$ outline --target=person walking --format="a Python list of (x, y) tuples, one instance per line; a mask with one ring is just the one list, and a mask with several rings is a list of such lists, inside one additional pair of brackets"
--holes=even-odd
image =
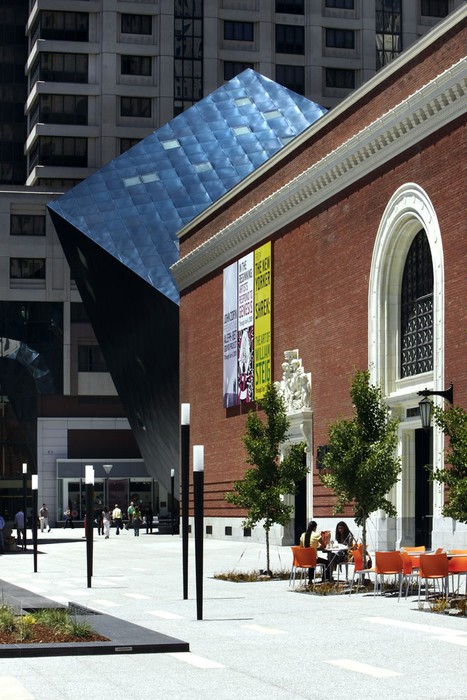
[(134, 514), (135, 510), (134, 502), (132, 501), (131, 500), (130, 504), (127, 509), (127, 514), (128, 520), (127, 529), (129, 529), (132, 527)]
[[(21, 508), (16, 514), (14, 520), (14, 525), (17, 530), (17, 542), (21, 542), (23, 538), (25, 525), (25, 517), (24, 513)], [(27, 543), (23, 542), (24, 546)]]
[(146, 534), (152, 533), (153, 529), (153, 511), (150, 503), (148, 503), (145, 508), (143, 512), (145, 518), (146, 528)]
[(41, 508), (39, 512), (40, 528), (41, 532), (44, 532), (46, 530), (50, 533), (51, 529), (49, 525), (49, 513), (45, 503), (43, 503)]
[(120, 535), (120, 530), (122, 527), (122, 512), (117, 503), (115, 506), (112, 512), (112, 520), (114, 521), (116, 529), (116, 535)]
[(104, 533), (105, 539), (109, 539), (110, 533), (110, 512), (107, 506), (105, 506), (102, 512), (103, 531)]
[(133, 519), (134, 535), (138, 537), (139, 537), (139, 533), (142, 522), (142, 517), (141, 512), (138, 506), (136, 506), (134, 510)]
[(73, 517), (72, 512), (70, 508), (69, 508), (64, 512), (65, 518), (65, 522), (63, 528), (64, 529), (68, 527), (68, 525), (72, 529), (74, 529)]
[(2, 515), (0, 513), (0, 555), (4, 553), (4, 533), (5, 521)]

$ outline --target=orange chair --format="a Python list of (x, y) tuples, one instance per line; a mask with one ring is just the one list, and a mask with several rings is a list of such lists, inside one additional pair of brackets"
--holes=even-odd
[(293, 562), (289, 583), (293, 582), (293, 588), (295, 587), (296, 573), (300, 571), (300, 584), (302, 584), (303, 576), (308, 576), (308, 571), (310, 568), (314, 570), (313, 582), (315, 579), (316, 569), (321, 567), (321, 576), (324, 577), (324, 564), (317, 562), (317, 551), (312, 547), (292, 546)]
[(395, 576), (397, 575), (399, 579), (399, 601), (402, 591), (403, 563), (399, 551), (392, 551), (378, 552), (375, 552), (375, 574), (376, 572), (374, 595), (378, 588), (378, 578), (380, 591), (381, 595), (383, 591), (384, 579), (385, 575)]
[(443, 584), (444, 592), (447, 598), (449, 591), (449, 580), (448, 559), (446, 553), (441, 553), (437, 554), (421, 554), (420, 557), (419, 582), (418, 587), (418, 599), (420, 602), (420, 592), (422, 579), (425, 579), (425, 601), (427, 598), (428, 584), (431, 579), (436, 585), (436, 581), (441, 581)]
[(409, 586), (414, 584), (413, 583), (414, 578), (418, 578), (418, 569), (413, 566), (413, 558), (405, 551), (401, 550), (400, 555), (402, 560), (403, 568), (403, 583), (406, 582), (406, 600), (408, 595)]
[(356, 576), (360, 578), (360, 582), (367, 574), (369, 578), (369, 574), (375, 573), (375, 568), (363, 568), (363, 562), (362, 547), (358, 547), (357, 549), (353, 550), (353, 557), (354, 569), (351, 583), (349, 593), (351, 595), (353, 588), (355, 577)]
[[(448, 560), (448, 569), (449, 573), (452, 577), (452, 587), (454, 591), (454, 574), (458, 574), (458, 582), (456, 591), (458, 594), (460, 587), (460, 576), (465, 574), (466, 578), (466, 595), (467, 593), (467, 552), (464, 557), (461, 550), (460, 556), (456, 556)], [(456, 554), (458, 550), (451, 550), (451, 553)]]
[(412, 562), (413, 568), (419, 568), (420, 563), (419, 554), (427, 552), (425, 546), (409, 546), (402, 548), (412, 557)]

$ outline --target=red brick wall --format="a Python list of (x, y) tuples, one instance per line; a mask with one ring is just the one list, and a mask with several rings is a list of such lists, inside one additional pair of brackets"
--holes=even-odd
[[(467, 321), (466, 228), (463, 201), (465, 197), (465, 128), (463, 122), (447, 127), (332, 200), (286, 231), (279, 231), (273, 241), (273, 328), (274, 380), (280, 380), (284, 350), (298, 348), (306, 372), (312, 371), (312, 404), (314, 408), (314, 446), (327, 443), (327, 426), (337, 418), (351, 416), (349, 386), (354, 370), (368, 368), (368, 286), (374, 242), (384, 209), (397, 188), (411, 181), (425, 189), (437, 212), (442, 238), (445, 269), (445, 382), (454, 381), (455, 403), (467, 406)], [(233, 480), (242, 477), (246, 463), (242, 440), (248, 407), (225, 410), (222, 405), (223, 376), (222, 355), (222, 269), (181, 295), (181, 391), (180, 402), (191, 402), (191, 442), (205, 445), (205, 514), (213, 517), (237, 515), (239, 511), (225, 503), (223, 496)], [(333, 123), (331, 128), (322, 129), (300, 153), (296, 153), (248, 190), (238, 196), (181, 241), (181, 257), (305, 169), (457, 61), (464, 54), (466, 34), (464, 25), (461, 31), (455, 30), (436, 46), (430, 47), (395, 78), (391, 77)], [(315, 513), (317, 517), (329, 515), (332, 498), (315, 477)]]
[[(454, 380), (456, 403), (466, 405), (467, 375), (466, 305), (467, 293), (466, 227), (463, 214), (462, 186), (465, 181), (465, 159), (460, 158), (453, 168), (453, 155), (465, 150), (465, 128), (460, 124), (450, 133), (446, 128), (430, 146), (414, 148), (405, 161), (393, 163), (330, 204), (293, 229), (279, 233), (273, 243), (273, 330), (274, 380), (280, 380), (284, 350), (298, 348), (306, 371), (312, 371), (312, 402), (314, 409), (314, 446), (327, 443), (327, 426), (338, 417), (351, 415), (349, 385), (354, 369), (365, 369), (368, 364), (368, 283), (375, 236), (386, 205), (397, 188), (406, 182), (415, 182), (425, 189), (436, 209), (442, 234), (446, 276), (445, 344), (446, 350), (446, 381)], [(206, 516), (225, 516), (239, 513), (222, 498), (234, 478), (242, 478), (246, 454), (240, 437), (244, 433), (247, 407), (225, 410), (222, 406), (223, 369), (222, 364), (222, 271), (181, 296), (181, 402), (191, 402), (191, 441), (205, 446)], [(315, 478), (315, 512), (316, 517), (328, 515), (332, 498)]]

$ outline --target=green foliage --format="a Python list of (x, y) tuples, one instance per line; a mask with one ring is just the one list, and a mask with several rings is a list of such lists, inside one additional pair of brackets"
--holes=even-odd
[(436, 423), (449, 439), (449, 449), (445, 454), (445, 459), (450, 468), (439, 469), (433, 471), (433, 478), (445, 484), (448, 488), (447, 502), (443, 509), (443, 516), (451, 517), (463, 523), (467, 523), (467, 413), (463, 408), (454, 406), (444, 409), (434, 405), (433, 412), (433, 417)]
[(341, 512), (346, 504), (353, 502), (356, 523), (361, 526), (371, 513), (378, 509), (382, 509), (390, 516), (396, 516), (396, 508), (387, 498), (387, 494), (397, 481), (401, 470), (400, 458), (396, 456), (398, 421), (390, 418), (388, 406), (383, 401), (381, 388), (369, 384), (369, 371), (356, 371), (352, 383), (350, 393), (355, 410), (354, 418), (350, 420), (339, 419), (329, 427), (329, 441), (328, 450), (324, 458), (324, 466), (327, 473), (321, 474), (321, 480), (325, 486), (333, 489), (337, 498), (334, 509), (334, 514)]
[(289, 522), (294, 506), (287, 505), (283, 498), (285, 494), (296, 494), (297, 484), (305, 478), (307, 471), (306, 462), (304, 458), (305, 443), (293, 444), (281, 461), (280, 456), (280, 448), (286, 439), (289, 425), (283, 401), (273, 384), (269, 384), (264, 397), (259, 403), (266, 416), (266, 422), (262, 421), (257, 413), (252, 411), (247, 415), (246, 432), (242, 438), (246, 449), (248, 464), (253, 465), (245, 471), (244, 478), (233, 483), (232, 491), (225, 494), (226, 501), (247, 511), (247, 516), (243, 523), (243, 527), (253, 527), (261, 521), (266, 532), (267, 560), (267, 570), (269, 570), (269, 531), (274, 523), (285, 525)]

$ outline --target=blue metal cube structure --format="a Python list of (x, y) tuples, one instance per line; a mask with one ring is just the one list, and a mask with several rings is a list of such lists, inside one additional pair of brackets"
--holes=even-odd
[(178, 232), (326, 112), (323, 108), (253, 71), (248, 69), (172, 120), (48, 205), (49, 212), (141, 452), (149, 471), (165, 488), (170, 488), (170, 470), (178, 466), (179, 417), (178, 316), (179, 293), (169, 267), (178, 260)]

